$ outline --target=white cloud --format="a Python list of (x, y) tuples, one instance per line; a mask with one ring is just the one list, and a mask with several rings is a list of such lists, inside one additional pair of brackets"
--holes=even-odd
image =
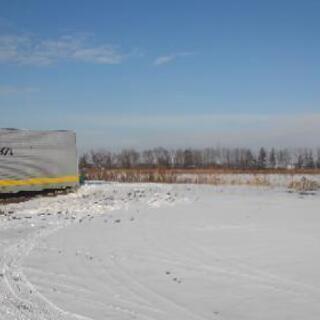
[(98, 46), (100, 47), (93, 48), (79, 49), (74, 51), (73, 54), (73, 58), (77, 59), (78, 60), (96, 63), (105, 64), (119, 64), (123, 60), (123, 56), (117, 53), (117, 52), (113, 47), (107, 46)]
[(155, 65), (160, 65), (168, 63), (175, 59), (177, 57), (174, 55), (169, 55), (165, 56), (161, 56), (155, 59), (154, 64)]
[(39, 92), (39, 90), (38, 88), (30, 87), (23, 87), (4, 85), (0, 85), (0, 96), (13, 95), (21, 94), (25, 94)]
[(118, 64), (122, 62), (126, 55), (119, 52), (119, 51), (116, 47), (106, 44), (94, 45), (88, 36), (81, 35), (63, 36), (56, 39), (39, 39), (34, 36), (25, 34), (23, 35), (4, 35), (0, 36), (0, 63), (12, 63), (24, 65), (49, 65), (62, 60), (69, 60), (87, 62), (99, 64)]
[(167, 55), (157, 57), (154, 61), (154, 65), (158, 66), (172, 62), (177, 59), (181, 57), (184, 57), (189, 56), (195, 54), (191, 52), (177, 52), (179, 53), (175, 53)]

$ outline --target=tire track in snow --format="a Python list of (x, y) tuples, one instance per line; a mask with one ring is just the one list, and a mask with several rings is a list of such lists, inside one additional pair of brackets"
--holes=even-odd
[[(121, 276), (121, 281), (119, 278), (119, 283), (126, 283), (128, 288), (136, 288), (135, 292), (139, 292), (138, 296), (143, 297), (149, 301), (151, 299), (156, 301), (155, 305), (164, 304), (164, 310), (168, 310), (169, 308), (173, 308), (174, 312), (178, 312), (178, 313), (188, 317), (190, 319), (205, 320), (206, 318), (199, 315), (195, 314), (187, 308), (157, 292), (153, 290), (144, 284), (140, 281), (136, 280), (133, 275), (121, 265), (114, 260), (115, 267), (117, 271), (116, 273), (117, 277)], [(141, 296), (141, 290), (144, 294), (144, 296)]]
[[(110, 184), (110, 195), (104, 187), (88, 186), (81, 189), (76, 194), (64, 195), (46, 199), (37, 199), (24, 203), (9, 205), (10, 210), (29, 215), (32, 222), (28, 227), (34, 228), (30, 235), (18, 241), (4, 250), (0, 263), (0, 320), (39, 320), (45, 319), (64, 320), (68, 319), (87, 320), (93, 319), (61, 309), (38, 291), (28, 280), (23, 272), (22, 263), (25, 258), (39, 242), (53, 233), (79, 220), (88, 218), (88, 212), (93, 211), (97, 214), (101, 214), (125, 207), (134, 202), (142, 202), (151, 206), (159, 206), (165, 204), (172, 204), (172, 199), (167, 197), (163, 190), (169, 191), (172, 187), (155, 185), (151, 186), (138, 184), (122, 185)], [(139, 188), (147, 195), (141, 199), (139, 198), (127, 199), (128, 192)], [(18, 223), (23, 228), (27, 228), (20, 218), (15, 221), (7, 221), (4, 225), (7, 230), (14, 229)], [(130, 310), (112, 306), (110, 307), (130, 314)], [(46, 219), (41, 211), (49, 211), (50, 217)], [(74, 215), (70, 217), (70, 209)]]

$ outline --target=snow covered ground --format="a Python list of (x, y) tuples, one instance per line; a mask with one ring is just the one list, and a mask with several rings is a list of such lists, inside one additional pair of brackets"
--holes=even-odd
[(24, 203), (12, 204), (0, 208), (4, 214), (0, 215), (0, 320), (25, 319), (151, 319), (155, 320), (214, 319), (291, 319), (320, 319), (320, 194), (301, 195), (278, 188), (255, 187), (135, 184), (92, 184), (82, 187), (77, 193), (50, 198), (38, 198)]

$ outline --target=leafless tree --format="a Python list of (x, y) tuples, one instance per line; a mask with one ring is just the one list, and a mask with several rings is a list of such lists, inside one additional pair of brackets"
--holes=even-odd
[(118, 156), (118, 160), (121, 167), (124, 168), (130, 168), (135, 167), (137, 166), (140, 155), (138, 152), (133, 149), (123, 149)]
[(91, 167), (108, 169), (115, 168), (134, 168), (138, 167), (151, 168), (204, 168), (211, 167), (234, 168), (249, 169), (262, 168), (286, 168), (290, 167), (303, 168), (320, 168), (320, 149), (316, 150), (316, 154), (312, 149), (277, 149), (273, 148), (269, 151), (262, 147), (256, 152), (248, 148), (229, 148), (183, 149), (173, 149), (169, 150), (162, 147), (146, 150), (139, 152), (133, 149), (125, 149), (119, 152), (113, 152), (102, 150), (82, 154), (79, 159), (79, 168)]

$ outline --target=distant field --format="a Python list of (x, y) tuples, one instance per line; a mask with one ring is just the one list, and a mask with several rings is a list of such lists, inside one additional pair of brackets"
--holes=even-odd
[(86, 178), (90, 180), (99, 180), (123, 182), (144, 182), (167, 183), (185, 183), (200, 184), (223, 185), (245, 185), (268, 186), (273, 186), (286, 187), (298, 189), (317, 189), (320, 185), (320, 169), (265, 169), (261, 170), (255, 169), (248, 170), (236, 169), (222, 169), (214, 168), (200, 169), (196, 168), (184, 169), (102, 169), (92, 168), (85, 171)]

